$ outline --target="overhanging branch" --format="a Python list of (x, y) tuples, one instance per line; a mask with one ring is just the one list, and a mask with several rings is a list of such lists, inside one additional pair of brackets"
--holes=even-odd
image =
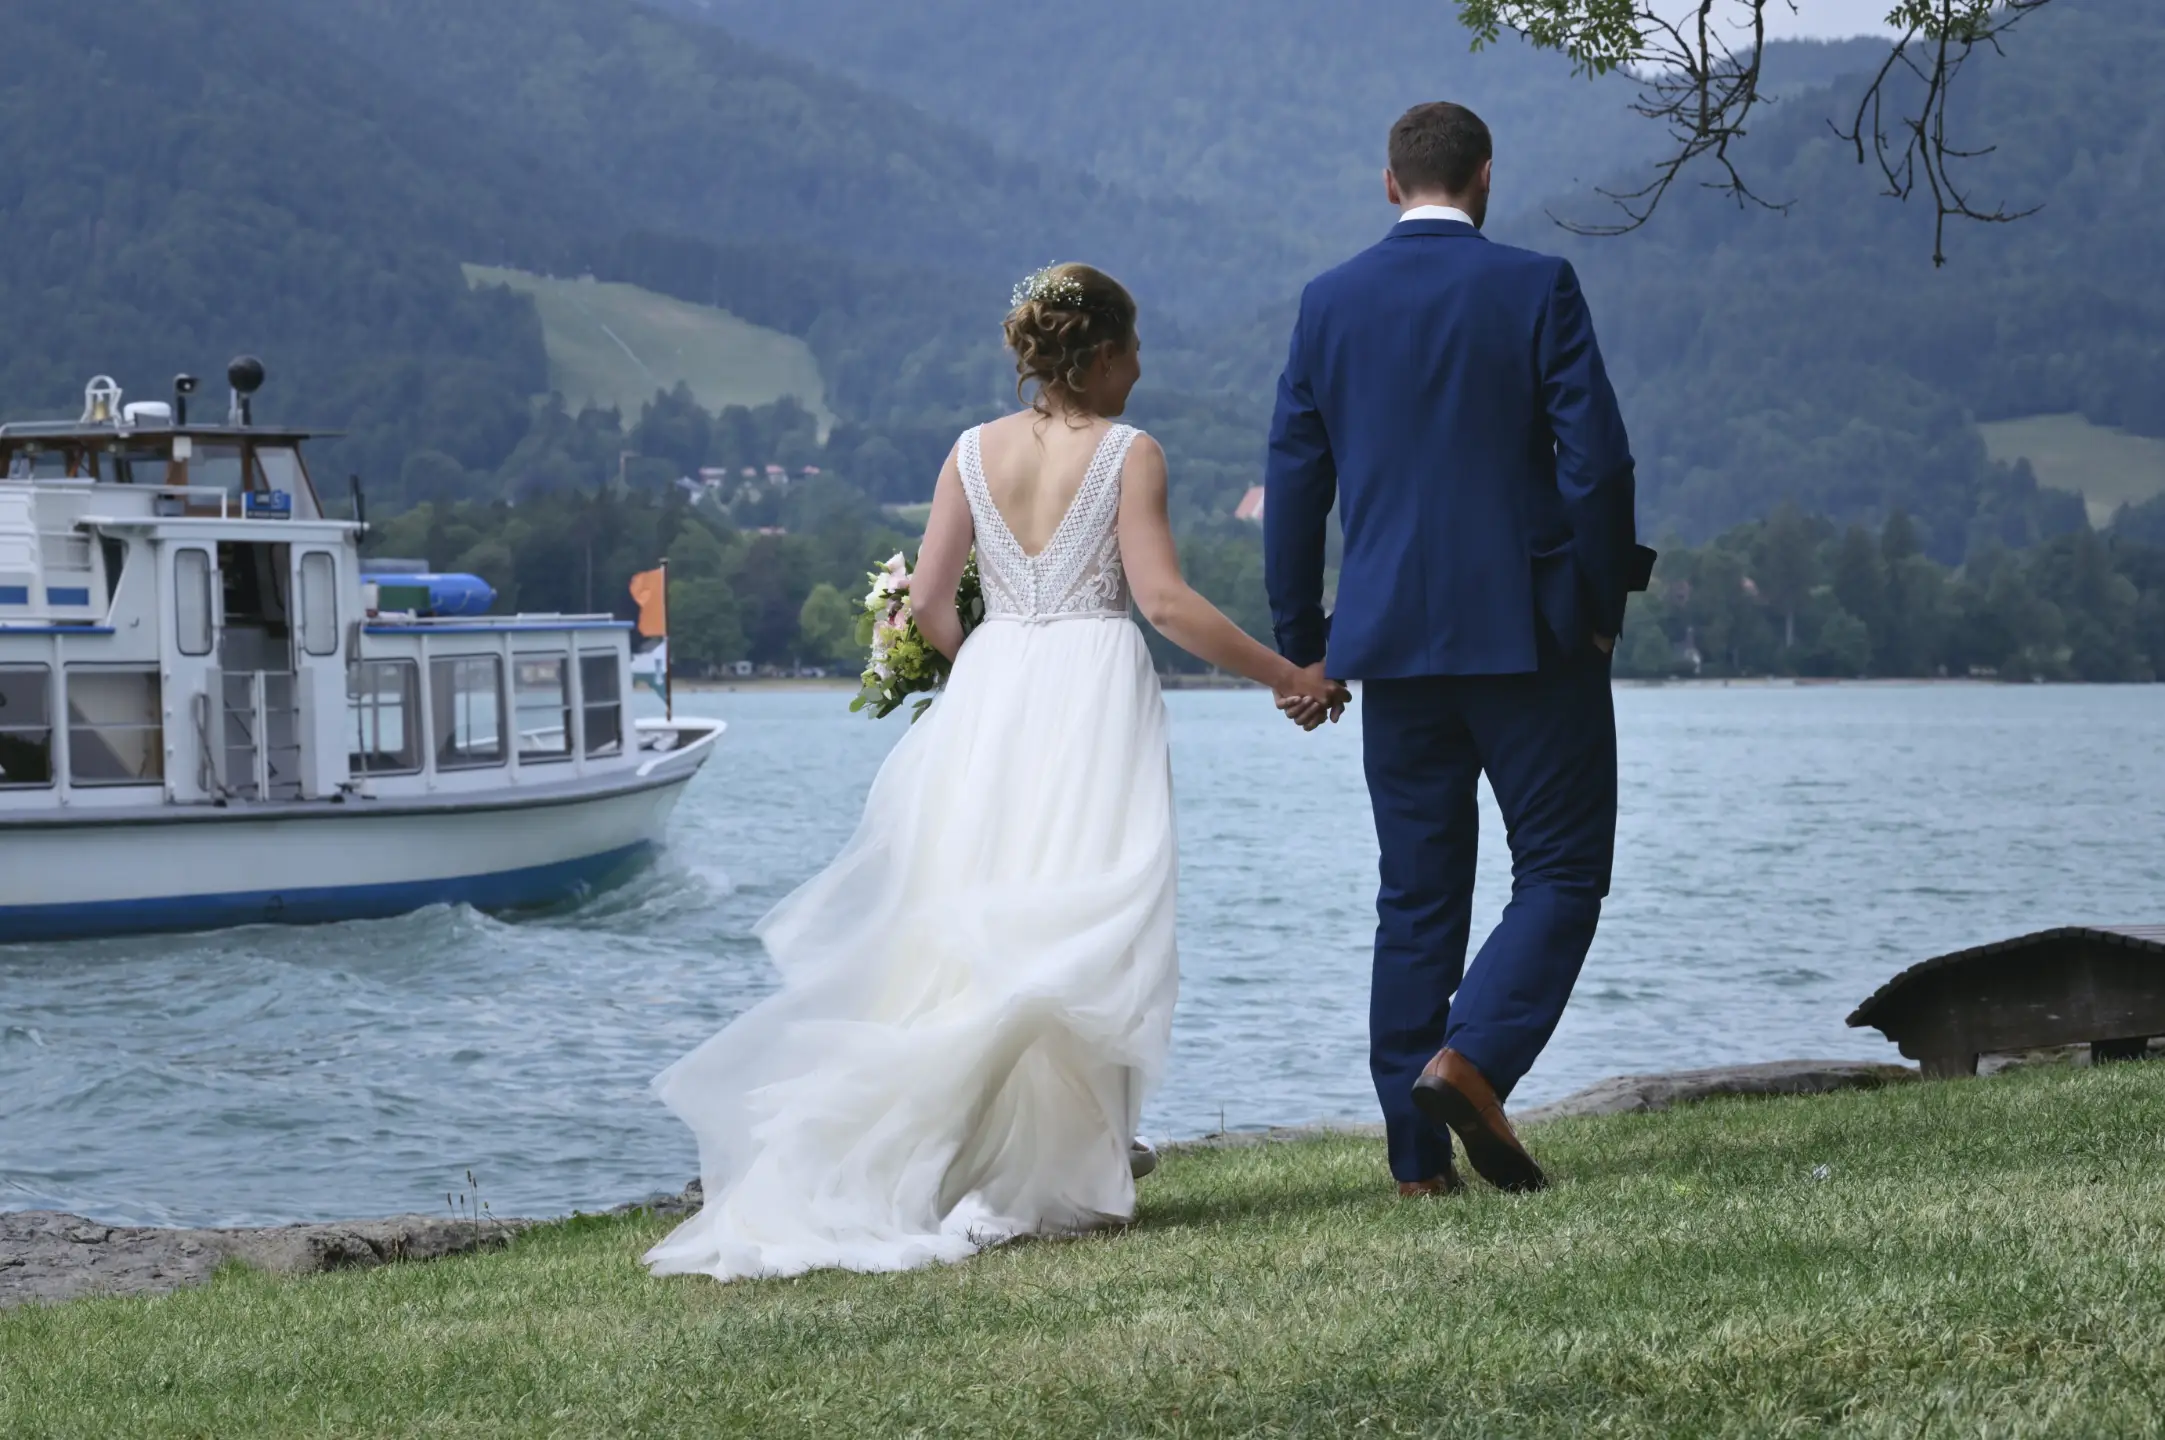
[[(1474, 34), (1476, 48), (1494, 42), (1506, 29), (1567, 56), (1581, 73), (1596, 76), (1622, 70), (1639, 81), (1632, 111), (1666, 130), (1670, 144), (1646, 184), (1631, 190), (1600, 189), (1622, 218), (1598, 225), (1558, 219), (1557, 223), (1581, 234), (1619, 235), (1645, 225), (1678, 181), (1696, 166), (1711, 172), (1699, 185), (1729, 195), (1739, 206), (1786, 210), (1790, 202), (1768, 200), (1756, 191), (1736, 157), (1753, 113), (1768, 100), (1761, 88), (1768, 7), (1777, 3), (1797, 11), (1797, 0), (1459, 0), (1460, 17)], [(2002, 34), (2051, 0), (1889, 0), (1888, 24), (1900, 37), (1860, 98), (1850, 124), (1834, 131), (1856, 149), (1858, 162), (1878, 165), (1887, 194), (1906, 201), (1922, 187), (1935, 204), (1934, 265), (1944, 265), (1946, 224), (1950, 218), (2003, 224), (2036, 212), (1977, 205), (1953, 171), (1957, 163), (1991, 153), (1991, 147), (1965, 148), (1950, 137), (1948, 106), (1954, 83), (1980, 46), (1999, 52)]]

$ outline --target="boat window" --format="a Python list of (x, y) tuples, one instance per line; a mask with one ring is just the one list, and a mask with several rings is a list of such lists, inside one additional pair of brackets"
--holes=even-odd
[(115, 457), (114, 477), (115, 483), (164, 486), (168, 483), (170, 460), (164, 454), (146, 453), (142, 454), (122, 454)]
[(572, 753), (570, 680), (567, 656), (520, 654), (514, 657), (514, 709), (519, 739), (519, 756), (522, 764), (568, 759)]
[(79, 786), (152, 784), (161, 781), (163, 752), (160, 677), (156, 668), (70, 666), (67, 672), (70, 782)]
[(367, 660), (354, 662), (348, 669), (348, 745), (350, 770), (356, 775), (415, 773), (421, 768), (419, 713), (419, 670), (416, 662), (404, 660)]
[(53, 778), (50, 671), (44, 666), (0, 666), (0, 788), (47, 787)]
[(76, 572), (89, 571), (92, 567), (94, 549), (91, 537), (85, 534), (73, 532), (47, 531), (40, 534), (41, 561), (46, 569)]
[(244, 489), (244, 473), (240, 446), (231, 444), (200, 444), (195, 447), (189, 463), (188, 485), (192, 488), (224, 491), (229, 495), (238, 497)]
[(336, 561), (329, 552), (315, 551), (304, 554), (300, 568), (301, 636), (306, 653), (316, 656), (336, 655), (339, 648), (336, 587)]
[(259, 469), (268, 488), (292, 493), (299, 488), (299, 466), (297, 454), (290, 446), (259, 446), (255, 448), (254, 453)]
[(503, 726), (501, 658), (495, 656), (440, 657), (431, 661), (430, 681), (437, 770), (502, 765), (506, 759)]
[(46, 449), (30, 446), (17, 453), (11, 460), (9, 468), (9, 479), (62, 480), (72, 477), (75, 468), (67, 451), (58, 448)]
[(623, 720), (618, 656), (612, 654), (583, 654), (580, 661), (585, 745), (586, 754), (590, 756), (619, 754), (623, 748)]
[(210, 654), (213, 647), (213, 615), (212, 572), (207, 550), (189, 548), (176, 551), (174, 556), (175, 628), (178, 647), (183, 656), (202, 656)]

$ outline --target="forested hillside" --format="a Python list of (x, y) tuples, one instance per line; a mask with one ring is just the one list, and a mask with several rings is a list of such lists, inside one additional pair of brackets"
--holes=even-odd
[(369, 71), (316, 44), (274, 0), (179, 6), (148, 0), (111, 0), (93, 28), (70, 0), (12, 0), (0, 51), (0, 399), (10, 419), (72, 406), (90, 374), (110, 371), (140, 395), (161, 395), (178, 370), (217, 376), (229, 356), (246, 349), (266, 356), (273, 371), (264, 414), (341, 425), (357, 432), (351, 456), (394, 471), (408, 447), (438, 447), (473, 465), (495, 464), (525, 430), (529, 395), (546, 383), (532, 308), (498, 294), (470, 292), (457, 267), (462, 258), (541, 264), (593, 208), (576, 184), (497, 147), (422, 98), (386, 96)]
[[(1789, 213), (1745, 212), (1687, 189), (1638, 235), (1575, 240), (1546, 217), (1646, 157), (1658, 137), (1623, 115), (1624, 86), (1586, 81), (1513, 43), (1473, 56), (1441, 0), (1194, 0), (1174, 7), (1115, 0), (1086, 16), (1023, 21), (980, 0), (801, 0), (788, 7), (721, 0), (108, 0), (94, 29), (64, 0), (13, 0), (0, 79), (0, 416), (68, 411), (90, 373), (116, 373), (138, 398), (249, 349), (271, 364), (262, 414), (351, 431), (316, 458), (332, 480), (363, 474), (380, 516), (430, 503), (386, 533), (562, 604), (552, 568), (618, 477), (662, 544), (674, 506), (720, 545), (705, 604), (742, 651), (780, 664), (798, 652), (800, 610), (820, 584), (850, 586), (865, 549), (896, 542), (876, 505), (922, 499), (957, 427), (1012, 399), (996, 326), (1011, 281), (1053, 256), (1092, 258), (1134, 282), (1145, 309), (1146, 379), (1135, 408), (1175, 460), (1174, 515), (1205, 588), (1259, 627), (1254, 532), (1227, 517), (1258, 471), (1269, 393), (1301, 278), (1386, 228), (1375, 179), (1387, 122), (1409, 101), (1449, 92), (1485, 110), (1499, 132), (1497, 238), (1570, 253), (1585, 277), (1635, 433), (1645, 530), (1701, 541), (1792, 502), (1802, 513), (1874, 525), (1901, 509), (1922, 552), (1944, 564), (2081, 527), (2082, 504), (1987, 458), (1974, 421), (2070, 410), (2144, 434), (2165, 434), (2165, 302), (2150, 262), (2165, 213), (2165, 143), (2147, 83), (2165, 61), (2165, 17), (2141, 0), (2069, 0), (2025, 24), (2018, 47), (1969, 71), (1961, 121), (2000, 150), (1970, 167), (1980, 195), (2045, 209), (2016, 225), (1957, 230), (1949, 269), (1929, 268), (1928, 213), (1881, 199), (1827, 129), (1870, 45), (1780, 46), (1768, 60), (1778, 94), (1745, 150), (1755, 181)], [(626, 411), (575, 411), (549, 398), (540, 319), (528, 298), (464, 282), (462, 263), (629, 282), (804, 339), (837, 422), (826, 437), (791, 403), (709, 412), (674, 394)], [(602, 604), (651, 540), (635, 525), (596, 562)], [(700, 468), (762, 476), (689, 505), (671, 482)], [(768, 465), (818, 483), (769, 484)]]
[(1499, 133), (1499, 208), (1515, 209), (1609, 174), (1648, 152), (1653, 138), (1625, 121), (1628, 86), (1573, 77), (1568, 63), (1509, 40), (1476, 56), (1449, 0), (1106, 0), (1074, 14), (1021, 13), (994, 0), (921, 0), (905, 6), (862, 0), (668, 0), (669, 4), (896, 93), (1077, 181), (1105, 180), (1153, 197), (1203, 200), (1234, 214), (1244, 231), (1284, 233), (1320, 263), (1372, 238), (1390, 223), (1379, 180), (1388, 125), (1413, 102), (1455, 98), (1481, 111)]
[(2086, 0), (2051, 7), (2026, 23), (2005, 58), (1987, 57), (1965, 74), (1958, 123), (2000, 148), (1965, 167), (1979, 201), (2040, 210), (2014, 224), (1955, 226), (1946, 269), (1929, 268), (1930, 207), (1877, 198), (1825, 121), (1855, 102), (1856, 82), (1787, 103), (1754, 133), (1744, 155), (1767, 196), (1795, 203), (1786, 215), (1744, 212), (1712, 195), (1679, 192), (1648, 229), (1620, 240), (1566, 242), (1594, 299), (1641, 451), (1644, 502), (1654, 518), (1699, 536), (1765, 514), (1782, 499), (1835, 518), (1869, 518), (1901, 505), (1917, 515), (1928, 552), (1958, 560), (1976, 537), (2014, 544), (2084, 523), (2079, 508), (2053, 494), (2035, 496), (2024, 475), (1989, 465), (1970, 421), (2069, 411), (2146, 434), (2165, 433), (2165, 289), (2154, 261), (2165, 216), (2165, 131), (2152, 95), (2165, 54), (2165, 13), (2142, 0)]
[[(2052, 7), (2024, 24), (2006, 58), (1985, 56), (1967, 71), (1956, 123), (1996, 151), (1964, 168), (1979, 197), (2043, 210), (2016, 225), (1958, 228), (1950, 268), (1931, 271), (1928, 207), (1887, 200), (1827, 123), (1847, 116), (1878, 48), (1870, 41), (1770, 46), (1767, 107), (1742, 151), (1748, 174), (1786, 213), (1745, 210), (1687, 184), (1644, 231), (1616, 239), (1580, 240), (1549, 218), (1613, 219), (1592, 188), (1634, 184), (1660, 136), (1624, 111), (1625, 81), (1590, 82), (1513, 42), (1474, 54), (1445, 0), (1355, 0), (1351, 3), (1113, 0), (1079, 24), (1017, 29), (991, 0), (934, 0), (904, 8), (858, 0), (668, 0), (760, 39), (813, 55), (1038, 156), (1071, 156), (1079, 169), (1141, 192), (1219, 200), (1327, 256), (1345, 253), (1388, 225), (1374, 179), (1388, 122), (1412, 100), (1449, 95), (1485, 113), (1499, 143), (1492, 237), (1570, 254), (1582, 270), (1635, 429), (1647, 525), (1702, 539), (1787, 501), (1847, 521), (1909, 510), (1931, 554), (1957, 561), (1977, 539), (2018, 545), (2083, 523), (2080, 505), (1989, 459), (1973, 421), (2066, 410), (2145, 433), (2165, 427), (2165, 295), (2148, 262), (2165, 216), (2165, 140), (2148, 97), (2165, 54), (2165, 15), (2143, 0), (2091, 0)], [(1252, 275), (1254, 306), (1227, 305), (1208, 357), (1211, 382), (1244, 397), (1265, 394), (1280, 359), (1295, 290)]]
[(1010, 147), (806, 63), (757, 48), (724, 30), (617, 0), (288, 0), (341, 49), (373, 63), (390, 83), (457, 108), (465, 126), (518, 146), (607, 195), (616, 229), (648, 228), (724, 241), (788, 242), (894, 269), (931, 269), (985, 279), (987, 304), (997, 307), (1013, 277), (1070, 248), (1096, 254), (1144, 289), (1202, 304), (1243, 289), (1240, 273), (1292, 274), (1300, 260), (1261, 231), (1241, 232), (1201, 205), (1165, 199), (1149, 204), (1034, 147)]

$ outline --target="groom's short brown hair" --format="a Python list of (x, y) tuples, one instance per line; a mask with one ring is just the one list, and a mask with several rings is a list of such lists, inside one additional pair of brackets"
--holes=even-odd
[(1452, 102), (1431, 102), (1412, 107), (1394, 124), (1389, 139), (1388, 164), (1403, 192), (1465, 195), (1470, 191), (1483, 163), (1492, 159), (1492, 137), (1486, 124), (1471, 110)]

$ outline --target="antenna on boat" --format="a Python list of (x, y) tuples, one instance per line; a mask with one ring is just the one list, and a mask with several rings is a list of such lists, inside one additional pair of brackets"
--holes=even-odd
[(199, 383), (197, 377), (184, 373), (177, 376), (174, 381), (174, 425), (176, 429), (184, 429), (188, 423), (189, 398), (196, 393)]
[(265, 382), (265, 371), (262, 362), (255, 357), (244, 355), (233, 360), (229, 365), (227, 374), (232, 390), (229, 424), (241, 427), (252, 426), (252, 398)]
[(354, 519), (356, 523), (364, 527), (366, 526), (365, 504), (361, 479), (357, 473), (348, 475)]
[(85, 389), (85, 408), (80, 423), (87, 424), (113, 423), (121, 413), (122, 389), (110, 376), (100, 375), (91, 379)]

